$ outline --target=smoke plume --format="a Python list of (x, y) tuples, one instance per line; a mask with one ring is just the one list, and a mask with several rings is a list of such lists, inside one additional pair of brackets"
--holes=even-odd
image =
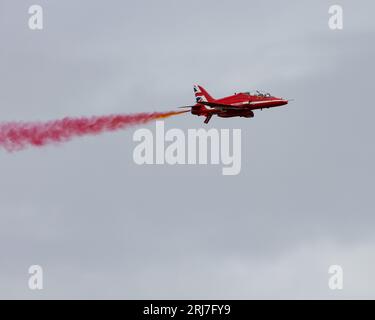
[(55, 144), (68, 141), (74, 138), (89, 135), (97, 135), (106, 132), (110, 132), (127, 128), (131, 126), (142, 124), (155, 120), (170, 117), (187, 111), (173, 111), (162, 113), (142, 113), (126, 115), (116, 115), (75, 118), (66, 118), (59, 120), (44, 122), (14, 122), (0, 123), (0, 146), (8, 151), (18, 151), (26, 148), (30, 146), (37, 147), (41, 147), (50, 144)]

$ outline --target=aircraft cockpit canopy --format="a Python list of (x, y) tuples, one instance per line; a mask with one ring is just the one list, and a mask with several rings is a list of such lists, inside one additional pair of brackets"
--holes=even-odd
[(243, 94), (255, 96), (262, 97), (271, 97), (271, 94), (267, 92), (263, 92), (259, 90), (257, 90), (253, 91), (243, 92)]

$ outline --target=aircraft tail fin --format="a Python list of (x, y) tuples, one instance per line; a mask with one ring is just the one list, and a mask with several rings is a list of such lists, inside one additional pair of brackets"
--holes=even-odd
[(216, 100), (203, 88), (204, 87), (198, 85), (194, 85), (194, 91), (196, 99), (197, 104), (198, 103), (203, 101), (204, 102), (211, 102)]

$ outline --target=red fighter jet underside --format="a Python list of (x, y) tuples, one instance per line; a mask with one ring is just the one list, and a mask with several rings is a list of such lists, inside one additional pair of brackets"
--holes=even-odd
[(251, 118), (255, 116), (253, 110), (277, 107), (288, 104), (289, 100), (272, 96), (268, 93), (263, 93), (259, 91), (236, 93), (230, 96), (218, 99), (214, 99), (202, 86), (194, 85), (194, 91), (196, 99), (196, 105), (183, 107), (181, 108), (191, 108), (191, 113), (198, 116), (202, 116), (206, 117), (204, 123), (208, 123), (214, 114), (222, 118), (237, 117)]

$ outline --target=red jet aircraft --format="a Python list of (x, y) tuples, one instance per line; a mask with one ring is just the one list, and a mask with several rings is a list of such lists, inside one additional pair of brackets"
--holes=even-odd
[(243, 117), (250, 118), (254, 117), (253, 110), (259, 109), (276, 107), (288, 104), (288, 100), (271, 96), (269, 93), (264, 93), (257, 91), (253, 93), (248, 92), (236, 93), (230, 96), (218, 99), (214, 99), (202, 86), (194, 85), (194, 90), (197, 104), (193, 106), (187, 106), (181, 108), (191, 108), (191, 113), (198, 116), (206, 116), (204, 123), (208, 124), (213, 115), (225, 118), (232, 117)]

